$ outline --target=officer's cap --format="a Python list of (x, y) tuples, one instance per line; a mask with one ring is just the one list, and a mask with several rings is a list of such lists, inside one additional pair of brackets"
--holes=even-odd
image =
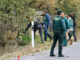
[(57, 10), (57, 15), (60, 15), (62, 12), (62, 10)]

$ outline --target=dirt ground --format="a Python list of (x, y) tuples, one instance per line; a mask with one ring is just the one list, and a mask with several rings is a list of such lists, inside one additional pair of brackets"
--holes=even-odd
[(39, 43), (37, 43), (35, 44), (35, 48), (33, 48), (32, 49), (31, 44), (23, 46), (15, 46), (17, 47), (10, 49), (12, 48), (7, 49), (2, 47), (0, 50), (0, 52), (3, 52), (1, 53), (0, 53), (0, 57), (1, 55), (0, 60), (6, 60), (4, 59), (8, 60), (12, 58), (14, 58), (18, 56), (18, 55), (23, 56), (27, 55), (32, 53), (39, 52), (50, 49), (52, 42), (53, 41), (48, 41), (43, 44)]

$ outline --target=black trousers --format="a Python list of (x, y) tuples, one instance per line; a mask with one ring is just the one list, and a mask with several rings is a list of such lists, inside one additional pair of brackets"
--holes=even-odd
[(68, 33), (69, 37), (69, 41), (73, 35), (74, 38), (74, 41), (77, 41), (75, 31), (74, 29), (73, 31), (71, 31)]
[[(34, 32), (34, 36), (35, 38), (35, 34), (37, 30), (39, 30), (40, 38), (41, 38), (41, 42), (44, 42), (42, 33), (42, 29), (43, 29), (42, 25), (38, 26), (38, 23), (37, 25), (33, 27)], [(26, 28), (25, 31), (26, 32), (31, 26), (31, 21)]]
[(76, 34), (76, 27), (74, 27), (73, 32), (74, 41), (77, 41)]
[(41, 39), (41, 42), (44, 42), (43, 38), (42, 29), (44, 28), (40, 27), (39, 28), (35, 28), (34, 31), (34, 37), (37, 30), (39, 30), (39, 34)]
[(54, 32), (54, 38), (53, 43), (51, 48), (50, 55), (53, 55), (54, 54), (54, 50), (57, 42), (57, 40), (59, 44), (58, 51), (59, 49), (58, 55), (62, 55), (62, 49), (64, 37), (62, 36), (64, 36), (63, 33), (64, 32), (57, 31), (59, 32)]
[(47, 39), (47, 35), (51, 40), (52, 38), (52, 37), (48, 32), (48, 26), (49, 25), (45, 24), (44, 33), (45, 39), (44, 37), (45, 42)]
[(70, 41), (73, 35), (73, 31), (69, 31), (68, 36), (69, 34), (69, 39)]

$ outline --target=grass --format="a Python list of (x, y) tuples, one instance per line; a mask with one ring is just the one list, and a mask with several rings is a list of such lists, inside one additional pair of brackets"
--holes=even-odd
[(30, 36), (26, 35), (22, 35), (22, 42), (25, 44), (29, 43), (31, 39), (30, 40)]

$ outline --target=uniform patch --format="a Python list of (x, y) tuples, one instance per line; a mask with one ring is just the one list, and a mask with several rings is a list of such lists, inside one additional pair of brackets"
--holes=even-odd
[(57, 21), (61, 19), (56, 17), (53, 19)]

